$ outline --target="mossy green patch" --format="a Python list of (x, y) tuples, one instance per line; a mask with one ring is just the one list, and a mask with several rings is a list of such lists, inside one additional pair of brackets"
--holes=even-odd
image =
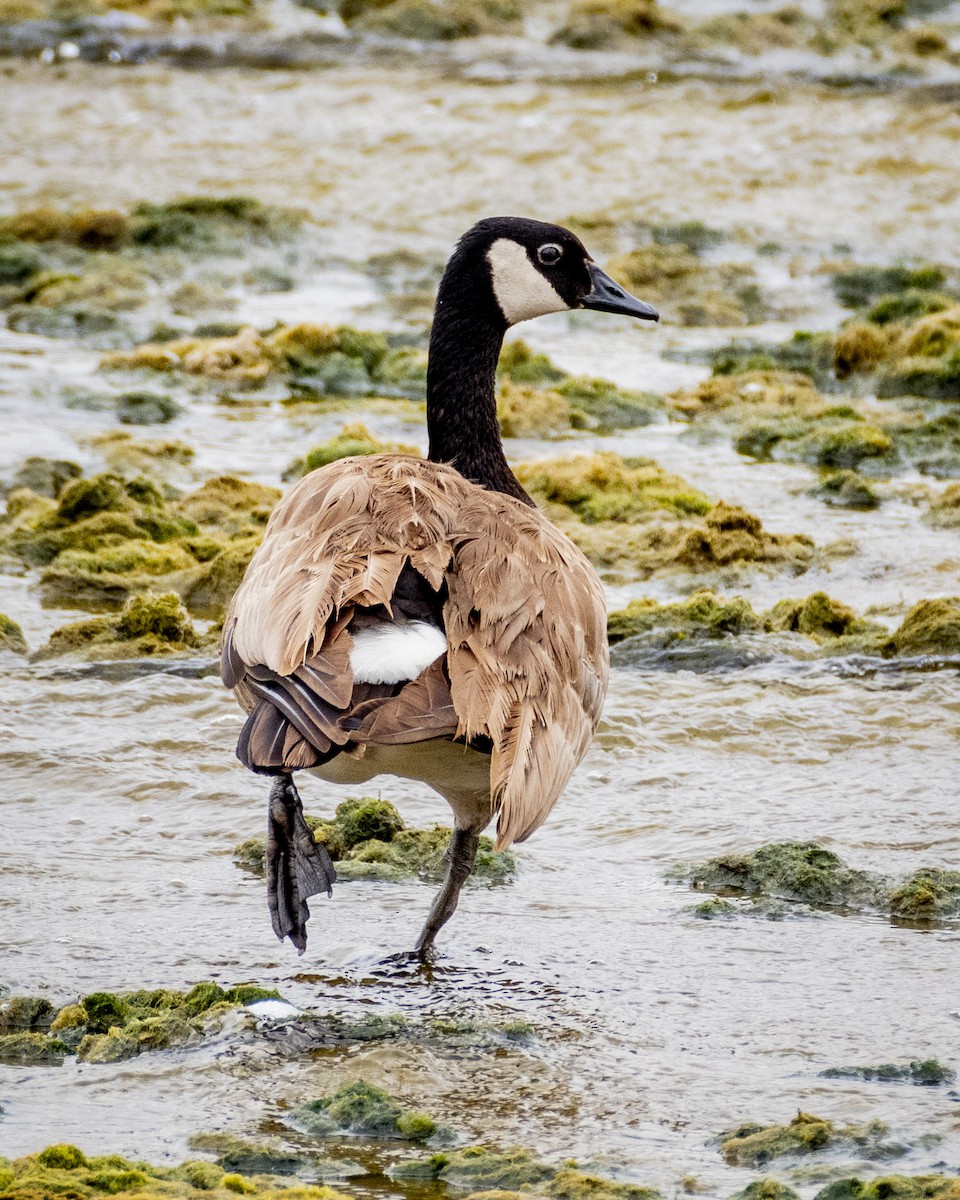
[(538, 500), (564, 506), (585, 523), (594, 524), (603, 521), (629, 523), (656, 510), (663, 510), (677, 514), (705, 515), (712, 507), (711, 499), (678, 477), (666, 473), (651, 459), (623, 458), (613, 453), (602, 453), (520, 464), (516, 469), (518, 477), (530, 493)]
[(6, 998), (0, 1004), (0, 1031), (16, 1031), (46, 1029), (50, 1026), (55, 1008), (46, 997), (13, 995)]
[(763, 625), (761, 618), (743, 597), (727, 599), (708, 589), (701, 589), (682, 601), (666, 604), (647, 599), (633, 600), (625, 608), (609, 615), (607, 625), (608, 639), (611, 644), (655, 630), (667, 629), (676, 637), (697, 636), (720, 637), (761, 629)]
[(653, 1188), (630, 1183), (622, 1183), (584, 1173), (572, 1167), (568, 1166), (557, 1171), (546, 1187), (547, 1194), (554, 1200), (659, 1200), (661, 1193)]
[(832, 272), (831, 281), (834, 293), (841, 304), (850, 309), (864, 309), (876, 304), (882, 297), (919, 290), (926, 291), (941, 289), (947, 283), (946, 271), (938, 265), (926, 263), (914, 264), (897, 264), (890, 266), (860, 265), (839, 267)]
[(718, 1139), (722, 1155), (731, 1166), (758, 1167), (778, 1158), (789, 1156), (805, 1156), (830, 1148), (855, 1150), (864, 1157), (890, 1158), (906, 1152), (906, 1147), (898, 1147), (884, 1140), (888, 1131), (880, 1121), (860, 1126), (837, 1127), (833, 1122), (800, 1111), (788, 1125), (764, 1125), (748, 1124), (721, 1134)]
[(406, 1109), (395, 1099), (382, 1089), (365, 1081), (359, 1080), (343, 1086), (331, 1096), (308, 1101), (294, 1110), (293, 1117), (297, 1125), (310, 1134), (321, 1136), (340, 1131), (380, 1138), (402, 1138), (414, 1141), (426, 1141), (437, 1133), (437, 1123), (421, 1112)]
[(677, 873), (695, 888), (725, 894), (774, 897), (819, 906), (846, 907), (878, 907), (883, 905), (885, 891), (883, 883), (877, 876), (850, 868), (836, 854), (813, 843), (784, 842), (766, 845), (747, 855), (723, 855)]
[(420, 456), (416, 446), (381, 441), (362, 424), (351, 424), (343, 427), (340, 433), (333, 438), (313, 448), (304, 456), (291, 463), (283, 473), (283, 479), (287, 481), (300, 478), (312, 471), (345, 457), (387, 453), (407, 454)]
[(960, 1195), (960, 1186), (955, 1176), (947, 1177), (936, 1175), (907, 1176), (887, 1174), (865, 1181), (855, 1178), (839, 1179), (823, 1188), (813, 1200), (956, 1200)]
[(667, 244), (652, 241), (613, 259), (607, 264), (610, 273), (641, 298), (656, 302), (668, 317), (682, 325), (732, 327), (748, 325), (764, 319), (769, 314), (753, 268), (743, 262), (713, 263), (703, 260), (684, 243)]
[(226, 1171), (255, 1175), (260, 1174), (290, 1175), (307, 1164), (303, 1156), (285, 1150), (278, 1142), (254, 1143), (233, 1135), (221, 1132), (205, 1132), (192, 1135), (187, 1142), (191, 1148), (208, 1152), (215, 1155), (218, 1164)]
[(883, 651), (887, 656), (960, 655), (960, 597), (943, 597), (923, 600), (914, 605), (884, 645)]
[(927, 923), (936, 921), (944, 917), (953, 917), (960, 914), (960, 872), (951, 869), (925, 868), (919, 870), (899, 885), (890, 896), (889, 909), (893, 917), (910, 922)]
[(66, 1045), (60, 1040), (39, 1032), (19, 1032), (0, 1035), (0, 1063), (15, 1065), (60, 1065), (67, 1051)]
[[(147, 476), (105, 473), (74, 480), (63, 485), (55, 502), (22, 488), (8, 494), (6, 515), (0, 523), (0, 547), (30, 565), (47, 567), (40, 581), (45, 602), (97, 612), (118, 610), (142, 594), (176, 592), (196, 615), (218, 619), (241, 578), (281, 491), (227, 475), (216, 477), (180, 500), (167, 500), (167, 491)], [(96, 656), (109, 657), (102, 645), (113, 639), (110, 627), (89, 625), (83, 629), (73, 629), (51, 645), (51, 652), (95, 640), (101, 647)], [(177, 443), (146, 444), (143, 451), (167, 460), (184, 460)], [(147, 653), (162, 651), (162, 639)]]
[[(199, 1043), (220, 1013), (230, 1008), (280, 996), (276, 991), (247, 983), (226, 989), (213, 982), (202, 982), (186, 993), (166, 989), (92, 993), (55, 1011), (44, 999), (42, 1017), (33, 1017), (35, 1029), (38, 1022), (49, 1033), (9, 1034), (6, 1044), (7, 1061), (61, 1062), (65, 1054), (76, 1053), (79, 1060), (90, 1063), (118, 1062), (147, 1052)], [(35, 998), (12, 998), (7, 1011), (23, 1021), (35, 1009), (26, 1003)]]
[(22, 655), (28, 653), (28, 646), (20, 625), (6, 614), (0, 613), (0, 651), (7, 651)]
[(232, 1143), (234, 1153), (241, 1155), (243, 1146), (263, 1154), (250, 1153), (249, 1161), (260, 1174), (252, 1180), (235, 1173), (224, 1174), (224, 1167), (209, 1162), (189, 1161), (175, 1167), (161, 1167), (142, 1162), (131, 1162), (118, 1155), (88, 1156), (75, 1146), (60, 1144), (16, 1160), (0, 1160), (0, 1186), (4, 1195), (23, 1200), (47, 1200), (55, 1196), (79, 1200), (108, 1194), (121, 1200), (182, 1200), (202, 1194), (220, 1200), (240, 1194), (257, 1200), (350, 1200), (345, 1195), (325, 1186), (294, 1184), (274, 1177), (291, 1173), (290, 1164), (303, 1165), (305, 1160), (268, 1147), (254, 1147), (223, 1134), (209, 1136), (220, 1141), (224, 1159), (230, 1155), (225, 1143)]
[(770, 901), (781, 901), (813, 907), (881, 912), (896, 920), (925, 926), (960, 916), (960, 871), (936, 867), (921, 867), (905, 878), (897, 881), (881, 874), (849, 867), (837, 854), (813, 842), (787, 842), (767, 844), (748, 854), (725, 854), (698, 864), (674, 867), (669, 877), (686, 882), (696, 890), (706, 890), (721, 896), (743, 896), (754, 902), (754, 912), (768, 911)]
[(874, 487), (854, 470), (847, 469), (828, 471), (822, 476), (820, 482), (808, 493), (821, 499), (830, 506), (862, 511), (872, 511), (880, 506), (882, 499)]
[(442, 1180), (452, 1187), (473, 1192), (482, 1192), (494, 1189), (512, 1191), (540, 1183), (551, 1178), (556, 1172), (524, 1149), (496, 1152), (481, 1145), (434, 1154), (425, 1159), (402, 1162), (391, 1171), (395, 1179), (427, 1179)]
[(799, 1194), (789, 1186), (775, 1179), (766, 1178), (754, 1181), (741, 1190), (732, 1195), (728, 1200), (799, 1200)]
[(41, 660), (68, 655), (94, 660), (142, 657), (189, 651), (201, 646), (201, 639), (179, 597), (174, 592), (159, 595), (143, 594), (130, 596), (122, 610), (117, 614), (68, 623), (53, 632), (46, 644), (37, 651), (34, 657)]
[[(394, 805), (379, 798), (349, 798), (339, 805), (334, 820), (320, 820), (308, 817), (316, 841), (324, 846), (335, 862), (339, 879), (344, 882), (363, 880), (397, 881), (415, 878), (433, 879), (442, 877), (446, 869), (446, 853), (450, 838), (450, 829), (438, 825), (430, 829), (406, 829)], [(495, 851), (491, 840), (482, 836), (471, 878), (493, 884), (506, 883), (514, 877), (516, 866), (514, 856), (508, 851)], [(260, 875), (264, 869), (265, 843), (260, 839), (248, 839), (234, 848), (234, 860), (243, 868)]]
[(515, 383), (508, 379), (500, 381), (497, 392), (497, 413), (503, 437), (550, 437), (568, 431), (575, 425), (575, 415), (570, 403), (559, 391), (553, 389)]
[(38, 495), (50, 498), (57, 498), (67, 484), (82, 477), (83, 471), (77, 464), (69, 460), (55, 459), (37, 456), (31, 456), (24, 460), (15, 473), (10, 483), (8, 491), (24, 488), (29, 489)]
[(516, 338), (505, 342), (502, 348), (497, 367), (498, 375), (505, 376), (517, 383), (544, 385), (550, 385), (561, 382), (567, 377), (565, 372), (554, 364), (545, 354), (535, 352), (523, 339)]

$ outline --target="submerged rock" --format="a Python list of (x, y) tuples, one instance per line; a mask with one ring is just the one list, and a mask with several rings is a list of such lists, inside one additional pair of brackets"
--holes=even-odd
[(721, 856), (682, 871), (682, 875), (695, 889), (750, 895), (767, 895), (809, 904), (840, 907), (881, 906), (885, 894), (879, 877), (847, 867), (837, 855), (813, 843), (784, 842), (762, 846), (751, 854)]
[(897, 887), (890, 896), (889, 908), (892, 916), (905, 921), (925, 923), (960, 914), (960, 871), (936, 868), (924, 868), (917, 871)]
[(45, 1029), (49, 1027), (53, 1018), (54, 1008), (50, 1001), (44, 997), (14, 995), (6, 998), (0, 1004), (0, 1031), (19, 1031)]
[(904, 1082), (920, 1086), (937, 1086), (954, 1083), (957, 1072), (934, 1059), (912, 1061), (906, 1064), (885, 1063), (877, 1065), (866, 1066), (832, 1067), (819, 1073), (823, 1078), (847, 1078), (868, 1081), (891, 1082)]

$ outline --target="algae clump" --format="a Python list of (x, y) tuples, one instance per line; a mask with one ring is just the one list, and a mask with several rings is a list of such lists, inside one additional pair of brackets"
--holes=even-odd
[(748, 1167), (762, 1166), (773, 1159), (788, 1156), (804, 1156), (829, 1148), (854, 1149), (865, 1157), (893, 1157), (907, 1149), (883, 1141), (888, 1129), (879, 1121), (862, 1126), (850, 1126), (839, 1128), (832, 1122), (800, 1111), (789, 1124), (764, 1126), (755, 1123), (747, 1124), (721, 1134), (718, 1139), (722, 1155), (729, 1165)]
[(893, 632), (883, 648), (885, 655), (915, 656), (926, 655), (960, 655), (960, 596), (921, 600), (911, 608), (898, 628)]
[(201, 639), (179, 597), (174, 593), (131, 595), (120, 613), (70, 623), (54, 631), (46, 644), (35, 653), (34, 658), (40, 660), (67, 655), (78, 655), (93, 660), (128, 658), (182, 652), (200, 647)]
[(304, 457), (295, 459), (283, 473), (282, 480), (287, 481), (300, 478), (313, 471), (345, 457), (362, 456), (386, 453), (420, 456), (416, 446), (382, 441), (370, 432), (364, 425), (357, 423), (344, 426), (338, 435), (310, 450)]
[(482, 1146), (475, 1146), (459, 1150), (437, 1153), (424, 1160), (412, 1160), (400, 1163), (390, 1172), (395, 1180), (426, 1179), (441, 1180), (454, 1187), (475, 1192), (488, 1191), (492, 1189), (511, 1191), (537, 1184), (552, 1177), (555, 1172), (523, 1148), (499, 1153)]
[(813, 843), (784, 842), (766, 845), (747, 855), (724, 855), (682, 871), (681, 875), (696, 889), (753, 896), (765, 895), (820, 906), (840, 907), (868, 905), (881, 907), (884, 897), (882, 882), (874, 875), (848, 867), (836, 854)]
[(20, 625), (6, 614), (0, 613), (0, 651), (7, 651), (24, 656), (28, 651), (28, 646)]
[(339, 1130), (373, 1137), (398, 1138), (414, 1141), (426, 1141), (437, 1133), (437, 1125), (431, 1118), (422, 1113), (407, 1109), (382, 1089), (364, 1081), (358, 1081), (343, 1086), (331, 1096), (309, 1101), (294, 1110), (293, 1116), (297, 1124), (308, 1133), (322, 1136)]
[[(348, 798), (339, 805), (333, 820), (307, 819), (317, 842), (324, 845), (336, 864), (338, 877), (343, 881), (371, 880), (396, 881), (414, 878), (434, 879), (444, 875), (450, 830), (439, 825), (429, 829), (407, 829), (394, 806), (378, 797)], [(515, 859), (509, 851), (494, 851), (491, 839), (482, 836), (471, 878), (493, 884), (505, 883), (512, 879), (516, 868)], [(265, 844), (262, 839), (249, 839), (236, 846), (233, 855), (238, 865), (258, 875), (264, 871)]]

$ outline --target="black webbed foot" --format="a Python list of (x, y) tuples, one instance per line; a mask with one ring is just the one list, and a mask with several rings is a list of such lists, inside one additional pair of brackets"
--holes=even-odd
[(331, 859), (325, 848), (315, 842), (312, 833), (304, 820), (301, 800), (290, 775), (279, 775), (273, 783), (269, 799), (266, 856), (268, 904), (274, 931), (280, 940), (287, 936), (302, 955), (307, 941), (306, 923), (310, 916), (307, 898), (325, 892), (331, 896), (336, 873)]

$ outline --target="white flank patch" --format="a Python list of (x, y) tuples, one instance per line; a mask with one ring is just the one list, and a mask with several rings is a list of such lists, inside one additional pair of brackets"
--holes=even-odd
[(532, 262), (523, 246), (509, 238), (498, 238), (486, 253), (490, 265), (494, 294), (507, 322), (512, 325), (522, 321), (553, 312), (566, 310), (569, 306)]
[(361, 629), (354, 634), (354, 642), (350, 657), (351, 668), (356, 682), (391, 684), (413, 679), (447, 650), (447, 641), (443, 632), (435, 626), (426, 622), (415, 621), (403, 623), (386, 622)]

